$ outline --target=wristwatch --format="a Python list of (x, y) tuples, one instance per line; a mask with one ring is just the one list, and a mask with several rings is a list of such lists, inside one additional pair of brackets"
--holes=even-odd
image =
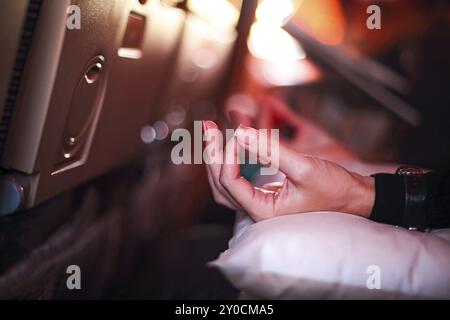
[(404, 166), (397, 169), (396, 174), (402, 176), (404, 181), (405, 191), (404, 206), (402, 222), (402, 226), (408, 228), (409, 230), (426, 231), (427, 227), (426, 210), (425, 203), (426, 205), (426, 185), (423, 171), (416, 167)]

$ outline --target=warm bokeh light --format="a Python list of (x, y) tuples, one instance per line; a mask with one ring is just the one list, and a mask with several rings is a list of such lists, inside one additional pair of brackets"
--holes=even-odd
[(286, 32), (281, 28), (284, 22), (294, 13), (300, 2), (288, 0), (262, 0), (259, 4), (256, 13), (256, 20), (251, 29), (248, 41), (248, 48), (252, 55), (257, 58), (272, 61), (293, 61), (305, 58), (305, 53), (297, 42)]
[(331, 45), (336, 45), (342, 42), (344, 37), (345, 25), (345, 19), (342, 7), (338, 0), (303, 0), (293, 19), (297, 24), (313, 35), (316, 39), (324, 44)]
[(294, 3), (290, 0), (263, 0), (259, 5), (256, 11), (256, 20), (268, 24), (281, 26), (284, 23), (286, 18), (287, 18), (294, 13), (295, 9)]
[(320, 71), (313, 64), (306, 59), (300, 60), (285, 60), (273, 61), (257, 59), (252, 59), (249, 64), (249, 70), (252, 76), (263, 86), (290, 86), (313, 82), (321, 78)]
[(297, 43), (287, 32), (280, 28), (272, 25), (261, 22), (256, 22), (252, 26), (248, 42), (248, 47), (253, 56), (257, 58), (273, 61), (282, 61), (304, 59), (305, 54), (301, 47)]

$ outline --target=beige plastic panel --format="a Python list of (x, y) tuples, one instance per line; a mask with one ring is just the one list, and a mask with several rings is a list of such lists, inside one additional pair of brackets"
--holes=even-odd
[[(163, 78), (180, 36), (185, 18), (185, 13), (179, 9), (161, 6), (158, 1), (149, 1), (143, 6), (136, 0), (98, 0), (60, 1), (45, 0), (43, 6), (25, 77), (17, 112), (14, 119), (12, 132), (8, 141), (7, 157), (4, 166), (29, 174), (33, 177), (30, 196), (27, 202), (28, 207), (41, 202), (63, 191), (73, 187), (126, 162), (139, 154), (143, 147), (140, 137), (140, 129), (150, 121), (151, 112)], [(103, 56), (104, 96), (89, 132), (88, 144), (78, 162), (68, 161), (65, 168), (61, 155), (67, 125), (74, 122), (68, 119), (74, 95), (90, 61), (96, 56)], [(143, 41), (139, 55), (128, 55), (120, 52), (130, 12), (146, 17)], [(81, 12), (81, 30), (70, 30), (66, 29), (66, 9), (69, 4), (79, 5)], [(88, 105), (95, 100), (90, 93), (84, 91)]]

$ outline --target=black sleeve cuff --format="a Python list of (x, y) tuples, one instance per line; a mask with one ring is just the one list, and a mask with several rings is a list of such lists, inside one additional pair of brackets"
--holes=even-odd
[(373, 209), (369, 218), (371, 220), (392, 225), (402, 225), (405, 196), (405, 189), (403, 177), (395, 174), (376, 174), (372, 176), (375, 178), (375, 201)]
[(425, 177), (427, 188), (426, 214), (427, 226), (433, 228), (450, 228), (450, 168), (445, 170), (443, 170), (426, 173)]

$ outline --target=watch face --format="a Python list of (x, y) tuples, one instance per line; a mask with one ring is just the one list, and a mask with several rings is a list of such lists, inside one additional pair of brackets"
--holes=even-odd
[(420, 168), (407, 166), (405, 166), (397, 169), (396, 173), (400, 175), (422, 175), (423, 173), (423, 172)]

